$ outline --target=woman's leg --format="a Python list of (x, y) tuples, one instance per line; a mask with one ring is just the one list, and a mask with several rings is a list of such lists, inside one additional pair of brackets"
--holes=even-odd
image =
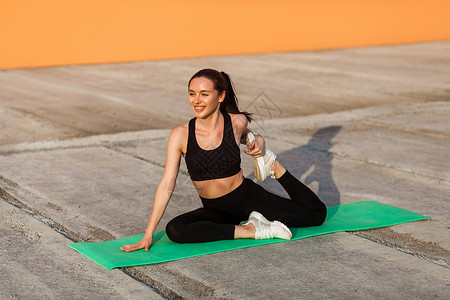
[[(326, 207), (324, 203), (320, 200), (316, 194), (291, 174), (276, 160), (272, 168), (276, 171), (276, 177), (279, 182), (283, 187), (289, 195), (291, 200), (295, 202), (299, 205), (309, 210), (316, 211), (326, 211)], [(282, 174), (281, 175), (277, 177), (278, 174)]]
[(234, 239), (235, 237), (235, 227), (242, 221), (234, 217), (216, 211), (212, 209), (203, 207), (193, 211), (177, 216), (168, 223), (166, 227), (166, 232), (170, 240), (179, 243), (192, 243)]
[(326, 217), (326, 205), (318, 198), (316, 194), (292, 175), (276, 160), (272, 168), (277, 179), (289, 195), (291, 199), (287, 199), (267, 191), (259, 185), (255, 184), (254, 191), (250, 194), (252, 199), (250, 201), (253, 209), (261, 213), (270, 220), (277, 220), (291, 227), (299, 227), (316, 226), (322, 224)]

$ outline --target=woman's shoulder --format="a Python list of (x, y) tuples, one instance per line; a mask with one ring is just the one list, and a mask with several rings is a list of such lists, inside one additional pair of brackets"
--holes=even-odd
[(233, 114), (229, 113), (232, 123), (234, 127), (238, 127), (240, 129), (246, 128), (248, 124), (248, 120), (246, 116), (243, 114)]
[(174, 128), (171, 132), (169, 138), (169, 142), (171, 141), (181, 145), (185, 144), (186, 141), (188, 137), (188, 133), (189, 125), (188, 127), (189, 122), (187, 122)]
[(187, 122), (183, 124), (176, 127), (172, 130), (170, 135), (171, 137), (173, 136), (178, 138), (179, 137), (183, 137), (188, 135), (189, 122)]

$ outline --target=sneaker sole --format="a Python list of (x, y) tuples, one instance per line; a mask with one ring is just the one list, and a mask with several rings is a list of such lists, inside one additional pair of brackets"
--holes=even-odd
[(261, 157), (255, 158), (254, 161), (254, 174), (258, 181), (263, 182), (267, 177), (265, 170), (265, 167), (264, 158), (262, 155)]
[[(260, 156), (262, 157), (254, 158), (254, 172), (255, 176), (258, 181), (262, 182), (268, 177), (265, 171), (265, 167), (264, 156)], [(254, 140), (255, 142), (255, 137), (253, 133), (248, 131), (246, 139), (247, 147), (249, 147)]]

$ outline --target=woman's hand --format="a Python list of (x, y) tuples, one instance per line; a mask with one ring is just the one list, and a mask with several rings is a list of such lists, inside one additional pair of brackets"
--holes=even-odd
[(255, 135), (255, 141), (249, 146), (243, 152), (255, 158), (262, 156), (264, 156), (265, 152), (265, 141), (263, 137), (259, 135)]
[(138, 243), (134, 244), (126, 245), (121, 247), (120, 249), (123, 251), (129, 252), (145, 248), (145, 251), (148, 251), (151, 245), (153, 236), (144, 236)]

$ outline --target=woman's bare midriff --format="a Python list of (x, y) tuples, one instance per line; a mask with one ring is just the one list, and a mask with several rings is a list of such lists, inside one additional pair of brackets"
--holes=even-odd
[(217, 198), (225, 195), (229, 193), (241, 185), (244, 179), (242, 168), (240, 172), (230, 177), (203, 181), (192, 181), (200, 197), (204, 198), (211, 199)]

